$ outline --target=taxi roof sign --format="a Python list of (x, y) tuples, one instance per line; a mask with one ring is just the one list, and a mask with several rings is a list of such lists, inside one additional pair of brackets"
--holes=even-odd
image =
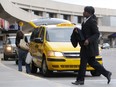
[(74, 24), (70, 23), (59, 23), (61, 24), (57, 24), (57, 26), (62, 27), (68, 26), (69, 27), (76, 26)]

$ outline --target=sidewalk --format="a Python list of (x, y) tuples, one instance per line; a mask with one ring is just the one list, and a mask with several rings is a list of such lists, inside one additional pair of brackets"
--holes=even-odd
[[(62, 84), (56, 82), (50, 81), (46, 79), (39, 77), (38, 77), (24, 73), (25, 72), (20, 72), (14, 69), (10, 68), (6, 66), (1, 63), (1, 54), (0, 57), (0, 87), (80, 87), (76, 85), (72, 85), (72, 83), (71, 85), (72, 79), (70, 80), (64, 81), (66, 80), (60, 80), (65, 82), (62, 82)], [(91, 79), (93, 78), (89, 79), (85, 81), (85, 85), (81, 86), (84, 87), (116, 87), (116, 79), (112, 79), (111, 83), (109, 84), (107, 84), (107, 82), (106, 78), (100, 79)]]
[(6, 66), (1, 63), (1, 59), (0, 62), (0, 87), (71, 87), (69, 86), (57, 83), (55, 83), (51, 81), (38, 77), (31, 75), (21, 72), (17, 71)]

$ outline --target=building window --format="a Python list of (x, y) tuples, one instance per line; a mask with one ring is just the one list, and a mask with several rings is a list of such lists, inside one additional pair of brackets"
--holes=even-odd
[(38, 15), (38, 11), (34, 10), (32, 10), (35, 15)]
[(21, 8), (24, 10), (28, 12), (29, 10), (30, 9)]
[(35, 15), (42, 16), (43, 16), (43, 12), (42, 11), (32, 10), (32, 11)]
[(64, 17), (63, 18), (67, 20), (71, 21), (71, 16), (69, 15), (64, 15)]
[(55, 13), (49, 13), (49, 17), (52, 18), (56, 18), (57, 16), (57, 14)]
[(43, 16), (43, 12), (42, 11), (38, 11), (38, 16)]
[(82, 23), (82, 17), (80, 16), (78, 16), (78, 23)]

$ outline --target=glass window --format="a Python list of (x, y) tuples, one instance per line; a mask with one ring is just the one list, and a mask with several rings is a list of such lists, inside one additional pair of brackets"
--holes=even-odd
[(43, 41), (44, 39), (44, 33), (45, 29), (43, 28), (41, 28), (41, 31), (40, 36)]
[(39, 29), (37, 28), (35, 29), (34, 29), (31, 35), (30, 40), (31, 41), (33, 41), (35, 37), (36, 38), (37, 38), (39, 33)]
[(69, 15), (64, 15), (64, 19), (67, 20), (71, 21), (71, 16)]
[[(70, 42), (70, 37), (72, 33), (73, 29), (74, 28), (62, 28), (64, 29), (60, 28), (55, 28), (53, 29), (47, 29), (47, 35), (46, 33), (47, 37), (47, 41), (54, 42)], [(61, 33), (58, 33), (59, 32)]]
[(78, 16), (78, 23), (82, 23), (82, 17), (80, 16)]
[(49, 13), (49, 17), (52, 18), (56, 18), (57, 17), (56, 13)]

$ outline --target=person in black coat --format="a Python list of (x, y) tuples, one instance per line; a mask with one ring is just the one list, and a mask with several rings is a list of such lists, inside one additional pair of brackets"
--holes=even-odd
[(86, 6), (84, 9), (83, 16), (86, 18), (82, 24), (82, 28), (81, 31), (85, 39), (86, 40), (84, 40), (80, 42), (79, 42), (81, 47), (80, 54), (81, 59), (80, 60), (80, 67), (79, 72), (78, 74), (75, 82), (72, 82), (72, 84), (79, 85), (84, 85), (84, 80), (85, 80), (84, 78), (85, 76), (87, 63), (97, 71), (106, 77), (108, 81), (107, 83), (109, 84), (110, 82), (112, 73), (111, 72), (106, 70), (101, 64), (98, 63), (100, 62), (97, 62), (95, 57), (98, 55), (99, 55), (98, 44), (98, 40), (100, 33), (97, 26), (97, 19), (95, 15), (94, 14), (95, 11), (93, 7), (91, 6)]

